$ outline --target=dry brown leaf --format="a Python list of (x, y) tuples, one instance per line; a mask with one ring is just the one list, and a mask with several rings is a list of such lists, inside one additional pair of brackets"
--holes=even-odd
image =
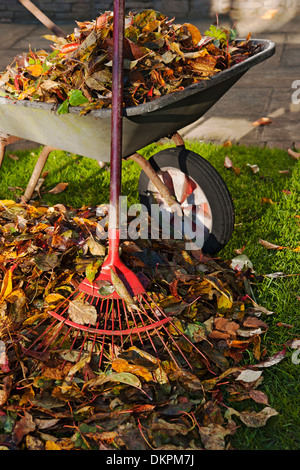
[(263, 199), (262, 197), (260, 203), (261, 201), (261, 204), (267, 203), (265, 204), (275, 204), (272, 199), (263, 197)]
[[(216, 317), (214, 321), (214, 325), (216, 329), (231, 336), (235, 336), (236, 332), (239, 328), (239, 324), (233, 321), (231, 321), (223, 317)], [(215, 331), (211, 332), (214, 333), (214, 332)]]
[(261, 117), (263, 118), (260, 118), (251, 124), (254, 126), (262, 126), (271, 124), (273, 122), (270, 118), (266, 117)]
[(70, 183), (58, 183), (55, 187), (48, 191), (48, 193), (54, 194), (58, 194), (64, 191), (68, 185)]
[(293, 159), (298, 160), (300, 159), (300, 153), (295, 151), (290, 148), (288, 149), (288, 153)]
[(285, 348), (281, 351), (280, 351), (274, 355), (255, 365), (255, 367), (262, 368), (270, 367), (280, 362), (285, 358), (286, 354), (286, 350)]
[(81, 325), (88, 324), (95, 325), (97, 321), (97, 313), (96, 308), (88, 303), (81, 299), (76, 299), (70, 302), (68, 312), (72, 321)]
[(262, 371), (257, 371), (249, 369), (244, 369), (246, 370), (242, 371), (236, 379), (237, 381), (241, 381), (249, 383), (254, 382), (262, 375)]
[(254, 389), (249, 391), (249, 397), (253, 399), (255, 402), (267, 405), (269, 405), (267, 396), (264, 392), (257, 390)]
[(279, 9), (270, 9), (266, 11), (261, 17), (261, 19), (266, 20), (272, 20), (276, 15), (279, 11)]
[(105, 256), (105, 246), (97, 242), (93, 237), (89, 237), (89, 238), (87, 241), (87, 245), (92, 255), (97, 256)]
[(36, 429), (36, 425), (34, 422), (31, 414), (27, 412), (25, 412), (24, 417), (21, 418), (16, 424), (13, 430), (12, 436), (15, 443), (18, 444), (22, 441), (23, 437), (29, 433), (34, 431)]
[(259, 428), (265, 425), (267, 421), (270, 417), (278, 415), (278, 413), (273, 408), (269, 407), (265, 407), (264, 409), (259, 412), (249, 412), (247, 411), (239, 412), (231, 408), (226, 411), (225, 415), (230, 417), (233, 415), (237, 415), (244, 424), (248, 427), (255, 428)]
[(259, 167), (255, 164), (252, 165), (252, 164), (247, 163), (247, 167), (248, 165), (254, 174), (255, 174), (259, 172)]
[(199, 431), (202, 442), (206, 450), (225, 450), (225, 437), (229, 434), (231, 434), (231, 430), (226, 429), (219, 424), (212, 423), (205, 427), (199, 427)]
[(243, 327), (252, 328), (261, 328), (268, 329), (268, 325), (264, 322), (258, 318), (254, 316), (255, 317), (250, 317), (246, 318), (243, 322)]
[(227, 168), (232, 168), (233, 166), (233, 164), (231, 160), (228, 156), (226, 156), (224, 162), (224, 167)]
[(265, 240), (261, 239), (259, 239), (259, 243), (264, 247), (268, 249), (275, 249), (279, 250), (287, 248), (288, 247), (285, 247), (273, 244)]

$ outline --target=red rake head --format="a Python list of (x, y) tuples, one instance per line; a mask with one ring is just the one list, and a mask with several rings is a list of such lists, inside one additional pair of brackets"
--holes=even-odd
[[(120, 281), (120, 284), (123, 285), (130, 295), (134, 297), (144, 293), (146, 291), (135, 274), (128, 268), (125, 265), (119, 257), (119, 244), (117, 239), (110, 239), (110, 244), (108, 257), (102, 265), (100, 273), (92, 283), (86, 278), (79, 284), (78, 289), (89, 296), (95, 297), (106, 297), (99, 292), (99, 288), (103, 282), (108, 282), (112, 284), (116, 284), (112, 278), (115, 274)], [(116, 288), (109, 296), (111, 298), (119, 298), (121, 297)]]
[[(109, 254), (102, 267), (99, 275), (92, 284), (85, 278), (75, 291), (52, 310), (48, 310), (50, 324), (44, 326), (45, 319), (32, 329), (35, 339), (29, 348), (24, 351), (25, 354), (34, 351), (42, 352), (60, 350), (67, 344), (71, 343), (70, 350), (78, 348), (83, 352), (85, 348), (99, 356), (98, 368), (102, 365), (103, 357), (111, 357), (130, 346), (138, 346), (145, 351), (151, 352), (159, 359), (169, 357), (178, 368), (182, 360), (191, 370), (190, 357), (191, 353), (203, 355), (191, 341), (175, 324), (171, 314), (167, 315), (145, 290), (135, 274), (123, 264), (119, 256), (119, 241), (118, 235), (109, 239)], [(108, 281), (116, 288), (110, 295), (104, 296), (99, 293), (99, 282)], [(179, 337), (188, 345), (189, 353), (181, 348)], [(118, 287), (117, 283), (118, 279), (122, 281), (122, 292)], [(175, 332), (175, 339), (171, 331)], [(128, 292), (125, 297), (124, 291)]]

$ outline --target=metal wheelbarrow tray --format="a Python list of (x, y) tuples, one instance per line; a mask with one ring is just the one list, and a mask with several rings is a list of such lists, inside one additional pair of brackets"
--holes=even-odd
[[(122, 158), (132, 158), (143, 168), (139, 180), (139, 195), (141, 203), (147, 208), (152, 219), (154, 205), (160, 206), (160, 213), (155, 212), (156, 221), (162, 226), (165, 219), (173, 231), (162, 238), (169, 238), (171, 233), (174, 238), (194, 240), (196, 234), (201, 232), (201, 236), (196, 236), (196, 243), (187, 249), (201, 249), (206, 253), (216, 253), (228, 243), (234, 228), (234, 209), (231, 196), (225, 183), (213, 166), (201, 156), (185, 148), (183, 141), (177, 132), (200, 118), (252, 67), (271, 57), (275, 51), (275, 44), (268, 40), (254, 38), (253, 43), (262, 45), (260, 52), (206, 80), (193, 84), (178, 92), (171, 93), (147, 103), (124, 109), (123, 125)], [(5, 98), (0, 98), (0, 131), (45, 145), (24, 194), (25, 201), (30, 199), (49, 153), (55, 149), (59, 149), (105, 162), (110, 162), (111, 139), (111, 109), (92, 110), (88, 115), (80, 115), (81, 107), (70, 107), (68, 114), (58, 115), (52, 104), (34, 101), (15, 101)], [(166, 136), (173, 136), (176, 147), (163, 150), (155, 154), (148, 161), (136, 151)], [(175, 202), (181, 206), (184, 218), (178, 234), (178, 226), (170, 216), (170, 207)]]

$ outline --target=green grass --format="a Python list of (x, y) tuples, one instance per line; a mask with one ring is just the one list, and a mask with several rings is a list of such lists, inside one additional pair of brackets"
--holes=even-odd
[[(245, 246), (245, 253), (251, 260), (257, 273), (266, 274), (280, 271), (291, 276), (274, 279), (264, 278), (260, 284), (254, 287), (254, 294), (257, 302), (275, 313), (267, 319), (270, 329), (261, 340), (267, 349), (268, 356), (280, 351), (288, 340), (300, 337), (300, 324), (299, 319), (300, 303), (296, 296), (300, 294), (300, 270), (299, 263), (300, 253), (289, 249), (277, 250), (268, 250), (259, 244), (259, 239), (263, 239), (275, 244), (292, 248), (300, 247), (300, 218), (294, 217), (300, 214), (300, 161), (293, 160), (286, 151), (266, 148), (253, 148), (238, 146), (226, 147), (194, 142), (186, 145), (211, 162), (226, 182), (234, 201), (236, 216), (235, 230), (229, 243), (218, 256), (224, 259), (230, 259), (235, 256), (235, 250)], [(291, 356), (293, 351), (287, 347), (287, 356), (281, 363), (265, 370), (263, 383), (260, 389), (267, 393), (270, 406), (276, 409), (279, 414), (268, 421), (265, 427), (258, 429), (244, 428), (232, 440), (233, 447), (239, 449), (266, 450), (295, 450), (300, 448), (300, 420), (298, 411), (300, 392), (299, 376), (300, 366), (292, 363)], [(93, 205), (109, 202), (109, 171), (104, 169), (100, 170), (97, 162), (89, 159), (56, 151), (51, 154), (45, 167), (49, 171), (41, 190), (42, 201), (51, 205), (59, 203), (80, 207), (84, 204)], [(38, 151), (32, 152), (13, 152), (18, 155), (19, 160), (12, 160), (6, 155), (1, 169), (0, 192), (0, 199), (12, 199), (21, 195), (23, 190), (11, 188), (19, 187), (25, 189), (36, 160)], [(127, 195), (129, 205), (138, 201), (137, 189), (139, 170), (138, 166), (132, 162), (125, 162), (123, 166), (122, 186), (123, 195)], [(65, 191), (57, 195), (51, 195), (46, 192), (60, 182), (70, 183)], [(233, 405), (238, 409), (261, 409), (261, 405), (251, 403), (247, 400)], [(235, 167), (241, 168), (239, 177), (230, 169), (223, 168), (225, 155), (231, 159)], [(143, 155), (148, 156), (162, 149), (162, 146), (152, 145), (143, 150)], [(259, 172), (254, 175), (247, 163), (259, 165)], [(293, 328), (289, 329), (277, 326), (279, 322), (291, 324)], [(270, 198), (274, 204), (260, 202), (262, 198)], [(289, 175), (280, 174), (279, 170), (288, 170)], [(291, 194), (286, 194), (282, 190), (289, 190)]]

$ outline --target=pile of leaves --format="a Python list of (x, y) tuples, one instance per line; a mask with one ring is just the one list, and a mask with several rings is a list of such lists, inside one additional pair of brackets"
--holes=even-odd
[[(236, 30), (213, 26), (202, 36), (197, 27), (188, 23), (176, 24), (164, 15), (153, 10), (145, 10), (140, 13), (127, 15), (125, 23), (124, 98), (124, 106), (133, 106), (150, 101), (164, 95), (182, 90), (189, 85), (204, 80), (223, 70), (243, 61), (260, 50), (260, 45), (254, 45), (250, 38), (250, 33), (245, 41), (236, 41)], [(73, 33), (63, 38), (50, 35), (44, 36), (53, 42), (51, 54), (43, 50), (26, 52), (16, 57), (14, 62), (8, 66), (0, 78), (0, 95), (17, 100), (37, 100), (58, 105), (58, 113), (67, 113), (70, 106), (83, 106), (82, 113), (111, 106), (113, 34), (113, 12), (106, 12), (93, 21), (77, 22), (77, 27)]]
[[(61, 204), (50, 207), (37, 203), (29, 205), (3, 199), (0, 203), (0, 442), (2, 449), (56, 450), (89, 449), (167, 450), (230, 449), (230, 437), (243, 425), (257, 428), (265, 425), (268, 419), (278, 413), (269, 405), (267, 395), (259, 389), (263, 381), (263, 370), (285, 358), (285, 349), (270, 358), (260, 338), (268, 330), (267, 317), (273, 313), (255, 303), (251, 296), (252, 285), (259, 280), (245, 256), (241, 255), (227, 262), (205, 256), (198, 251), (186, 252), (181, 241), (163, 240), (124, 240), (121, 245), (123, 259), (128, 267), (140, 275), (154, 299), (166, 313), (173, 315), (173, 339), (189, 358), (192, 369), (183, 365), (173, 342), (168, 346), (179, 363), (176, 367), (169, 355), (159, 357), (142, 347), (135, 337), (121, 348), (109, 343), (106, 348), (101, 368), (97, 367), (100, 352), (89, 340), (75, 341), (76, 329), (58, 349), (57, 332), (47, 339), (48, 349), (31, 346), (40, 333), (29, 333), (44, 318), (43, 332), (52, 320), (48, 312), (57, 296), (67, 295), (84, 276), (93, 279), (107, 253), (107, 245), (99, 231), (100, 217), (96, 207), (84, 207), (76, 210)], [(235, 402), (249, 401), (248, 411), (236, 411)], [(177, 330), (183, 331), (190, 341), (184, 344)], [(250, 365), (245, 359), (245, 354), (252, 357)], [(153, 335), (154, 342), (159, 340)]]

